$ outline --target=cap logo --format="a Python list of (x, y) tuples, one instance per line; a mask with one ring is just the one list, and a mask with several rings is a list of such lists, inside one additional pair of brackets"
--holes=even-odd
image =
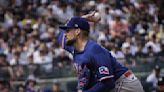
[(77, 23), (76, 25), (75, 23), (75, 27), (78, 27)]

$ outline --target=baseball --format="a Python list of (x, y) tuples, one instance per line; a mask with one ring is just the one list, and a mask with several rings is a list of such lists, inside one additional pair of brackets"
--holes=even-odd
[(100, 13), (98, 12), (96, 12), (93, 17), (95, 21), (99, 21), (101, 18)]

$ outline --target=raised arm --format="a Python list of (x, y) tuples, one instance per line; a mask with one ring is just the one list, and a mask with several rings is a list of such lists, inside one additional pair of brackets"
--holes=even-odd
[(95, 11), (94, 11), (90, 13), (82, 16), (84, 18), (86, 18), (89, 22), (93, 22), (96, 23), (100, 21), (101, 19), (100, 13)]

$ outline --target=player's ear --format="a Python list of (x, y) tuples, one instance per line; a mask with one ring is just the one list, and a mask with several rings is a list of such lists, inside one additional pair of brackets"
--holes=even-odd
[(78, 27), (78, 29), (76, 29), (75, 34), (78, 35), (79, 35), (81, 31)]

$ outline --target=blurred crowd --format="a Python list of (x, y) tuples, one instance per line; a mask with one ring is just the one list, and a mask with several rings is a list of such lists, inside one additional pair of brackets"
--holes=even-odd
[[(112, 55), (121, 63), (127, 66), (137, 66), (137, 61), (134, 57), (149, 57), (164, 56), (164, 26), (163, 28), (164, 20), (164, 12), (162, 11), (164, 3), (163, 0), (90, 0), (26, 0), (0, 0), (0, 77), (8, 76), (10, 80), (19, 80), (19, 77), (23, 77), (26, 73), (23, 69), (23, 65), (29, 65), (28, 68), (31, 72), (29, 73), (33, 75), (35, 68), (31, 65), (36, 64), (46, 64), (43, 68), (47, 71), (53, 68), (63, 68), (71, 66), (72, 58), (70, 54), (62, 49), (57, 42), (57, 36), (60, 30), (57, 26), (64, 24), (73, 16), (81, 16), (89, 13), (95, 10), (101, 13), (101, 21), (97, 23), (90, 23), (91, 27), (90, 32), (90, 38), (96, 41), (100, 44), (106, 48), (111, 51)], [(150, 58), (145, 62), (154, 62), (154, 60)], [(35, 92), (33, 91), (27, 91), (30, 92)], [(0, 87), (1, 90), (1, 84)]]

